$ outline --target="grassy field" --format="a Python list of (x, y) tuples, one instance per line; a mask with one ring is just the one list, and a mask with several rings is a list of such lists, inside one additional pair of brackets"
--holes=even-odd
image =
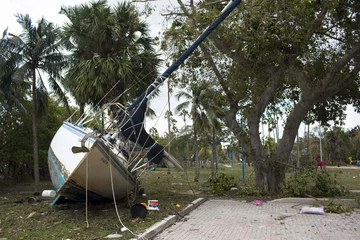
[[(28, 198), (33, 197), (32, 192), (33, 186), (30, 184), (17, 184), (0, 188), (0, 238), (15, 239), (100, 239), (110, 234), (117, 233), (122, 234), (124, 239), (130, 239), (134, 236), (127, 231), (122, 233), (120, 232), (121, 224), (117, 217), (113, 202), (97, 204), (88, 204), (88, 216), (89, 228), (87, 228), (86, 217), (86, 203), (69, 203), (65, 205), (54, 206), (50, 206), (51, 200), (40, 197), (36, 197), (37, 203), (32, 205), (27, 203)], [(167, 169), (156, 169), (156, 171), (147, 171), (141, 179), (141, 185), (145, 190), (146, 197), (139, 197), (134, 203), (146, 202), (151, 199), (155, 199), (159, 200), (160, 211), (150, 211), (147, 217), (143, 219), (136, 219), (132, 218), (126, 198), (123, 202), (117, 202), (120, 217), (122, 222), (131, 230), (135, 232), (141, 232), (156, 222), (171, 214), (175, 214), (185, 207), (192, 201), (200, 196), (208, 195), (208, 191), (205, 188), (210, 173), (210, 169), (202, 169), (200, 179), (197, 183), (193, 181), (194, 174), (192, 169), (189, 171), (188, 176), (173, 169), (170, 175), (167, 174)], [(52, 189), (51, 182), (41, 182), (41, 191), (47, 189)], [(236, 169), (222, 168), (221, 172), (225, 172), (234, 175), (238, 174)], [(180, 208), (175, 205), (179, 204)]]
[[(110, 234), (117, 233), (123, 234), (123, 239), (130, 239), (134, 237), (129, 231), (120, 233), (121, 224), (117, 216), (113, 202), (97, 204), (88, 204), (88, 216), (89, 228), (87, 228), (86, 217), (86, 203), (69, 203), (64, 205), (50, 206), (51, 200), (36, 196), (37, 203), (32, 205), (27, 203), (27, 199), (32, 196), (32, 184), (18, 184), (0, 188), (0, 238), (15, 239), (100, 239)], [(143, 219), (134, 219), (131, 215), (127, 200), (117, 203), (121, 221), (130, 229), (135, 232), (141, 232), (156, 222), (171, 214), (175, 214), (185, 207), (192, 201), (201, 196), (212, 197), (208, 181), (211, 169), (201, 169), (201, 174), (199, 182), (194, 182), (194, 169), (189, 169), (185, 174), (172, 169), (169, 176), (166, 169), (157, 169), (153, 171), (146, 171), (141, 180), (141, 185), (145, 190), (146, 196), (139, 197), (135, 202), (147, 202), (150, 198), (159, 200), (160, 211), (150, 211), (147, 217)], [(360, 189), (360, 169), (329, 169), (332, 173), (337, 173), (339, 181), (349, 189)], [(233, 168), (220, 165), (219, 172), (234, 176), (242, 186), (242, 177), (241, 166), (237, 165)], [(249, 185), (253, 184), (254, 172), (252, 168), (247, 166), (245, 172), (245, 182)], [(52, 189), (51, 182), (41, 182), (41, 190)], [(233, 195), (224, 197), (239, 197)], [(175, 205), (179, 204), (180, 208)]]
[(341, 185), (343, 185), (346, 189), (351, 190), (360, 190), (360, 169), (337, 168), (336, 168), (327, 168), (327, 171), (336, 174), (337, 179)]

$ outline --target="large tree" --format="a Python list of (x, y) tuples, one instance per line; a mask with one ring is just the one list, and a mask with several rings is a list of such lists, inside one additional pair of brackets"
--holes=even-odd
[(141, 20), (141, 16), (137, 9), (130, 3), (123, 2), (113, 7), (108, 6), (106, 0), (102, 0), (95, 2), (76, 6), (62, 7), (61, 11), (70, 21), (63, 26), (63, 38), (65, 45), (71, 52), (70, 65), (66, 75), (65, 84), (81, 107), (81, 113), (85, 104), (90, 104), (93, 106), (101, 106), (105, 103), (113, 101), (120, 102), (124, 104), (128, 101), (139, 95), (154, 80), (157, 75), (157, 70), (160, 60), (154, 49), (154, 39), (149, 36), (149, 28), (147, 24)]
[[(347, 104), (352, 103), (357, 104), (359, 98), (360, 40), (360, 3), (354, 0), (318, 1), (297, 0), (293, 1), (272, 1), (250, 0), (245, 2), (210, 36), (210, 40), (201, 47), (202, 52), (194, 56), (195, 61), (189, 61), (183, 71), (212, 71), (227, 101), (225, 107), (225, 122), (240, 142), (245, 137), (236, 116), (241, 112), (247, 120), (248, 133), (250, 138), (251, 154), (256, 175), (256, 185), (268, 193), (278, 193), (285, 178), (285, 170), (294, 142), (300, 124), (314, 107), (323, 104), (325, 109), (331, 103)], [(166, 36), (174, 41), (172, 48), (178, 51), (183, 48), (191, 37), (207, 24), (222, 7), (220, 3), (201, 2), (196, 6), (192, 0), (188, 6), (179, 1), (182, 14), (178, 14)], [(259, 130), (262, 114), (274, 103), (281, 103), (284, 110), (284, 131), (271, 158), (266, 156), (261, 140)]]
[(42, 73), (46, 73), (47, 84), (56, 95), (58, 95), (61, 102), (67, 106), (67, 99), (61, 88), (59, 81), (61, 78), (61, 71), (65, 65), (62, 53), (60, 51), (60, 32), (58, 28), (43, 18), (38, 21), (36, 25), (32, 23), (32, 21), (28, 15), (17, 14), (17, 21), (22, 27), (23, 33), (18, 36), (11, 34), (7, 41), (13, 46), (11, 50), (13, 55), (17, 55), (18, 67), (15, 73), (11, 74), (11, 80), (27, 82), (31, 85), (32, 113), (33, 150), (35, 184), (34, 185), (34, 192), (39, 192), (39, 161), (37, 120), (38, 116), (38, 112), (46, 106), (47, 98), (48, 93), (43, 80)]

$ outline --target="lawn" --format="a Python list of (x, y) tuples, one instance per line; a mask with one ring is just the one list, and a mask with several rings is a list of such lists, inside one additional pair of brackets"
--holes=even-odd
[(327, 168), (328, 171), (333, 173), (336, 174), (336, 177), (339, 183), (344, 186), (347, 190), (360, 190), (360, 169), (332, 168)]
[[(87, 228), (86, 219), (86, 204), (72, 202), (64, 205), (50, 206), (51, 200), (40, 197), (36, 197), (37, 203), (32, 205), (27, 203), (28, 198), (33, 197), (31, 192), (33, 188), (31, 184), (15, 184), (0, 187), (0, 238), (15, 239), (100, 239), (110, 234), (117, 233), (122, 234), (124, 239), (130, 239), (134, 237), (129, 231), (121, 232), (121, 224), (117, 216), (113, 202), (97, 204), (88, 204), (88, 216), (89, 228)], [(143, 219), (136, 219), (132, 218), (129, 207), (126, 200), (117, 203), (120, 217), (125, 226), (135, 232), (141, 232), (156, 222), (171, 214), (175, 214), (188, 205), (192, 201), (201, 196), (209, 196), (209, 192), (206, 188), (208, 179), (210, 174), (210, 169), (201, 169), (200, 182), (194, 182), (194, 169), (189, 169), (186, 174), (171, 168), (171, 175), (167, 174), (167, 169), (156, 169), (156, 171), (146, 171), (141, 178), (141, 185), (145, 190), (146, 196), (138, 197), (134, 203), (145, 202), (151, 199), (158, 199), (160, 211), (150, 211), (147, 217)], [(219, 172), (227, 173), (235, 176), (240, 174), (241, 168), (229, 168), (221, 166)], [(52, 189), (51, 182), (41, 182), (41, 190)], [(180, 204), (180, 208), (176, 206)]]
[[(86, 223), (86, 203), (71, 203), (50, 207), (51, 199), (36, 197), (37, 203), (32, 205), (27, 203), (27, 199), (32, 196), (31, 192), (33, 188), (31, 184), (14, 184), (10, 186), (0, 188), (0, 238), (15, 239), (102, 239), (109, 234), (118, 233), (122, 234), (124, 239), (130, 239), (134, 237), (129, 231), (121, 232), (121, 224), (117, 216), (113, 202), (97, 204), (88, 204), (88, 215), (89, 229)], [(144, 172), (141, 178), (141, 185), (145, 190), (146, 196), (138, 197), (134, 203), (145, 202), (151, 199), (158, 199), (160, 211), (150, 211), (147, 217), (143, 219), (132, 219), (127, 201), (117, 202), (120, 217), (124, 225), (134, 232), (141, 232), (153, 224), (169, 215), (177, 213), (195, 199), (199, 197), (212, 197), (208, 182), (211, 169), (201, 169), (199, 182), (194, 182), (194, 169), (188, 169), (187, 174), (171, 169), (171, 175), (167, 174), (167, 169), (159, 169)], [(335, 169), (327, 170), (338, 174), (338, 181), (348, 189), (360, 189), (360, 169)], [(242, 179), (241, 165), (230, 167), (220, 164), (218, 173), (224, 173), (235, 177), (241, 187)], [(252, 167), (246, 166), (245, 173), (245, 184), (252, 185), (254, 177), (254, 172)], [(51, 182), (41, 182), (41, 190), (52, 189)], [(175, 205), (179, 204), (180, 208)]]

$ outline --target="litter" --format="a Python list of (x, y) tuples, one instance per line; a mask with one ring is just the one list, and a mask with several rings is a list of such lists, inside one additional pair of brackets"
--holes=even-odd
[(113, 238), (119, 238), (123, 236), (120, 234), (110, 234), (107, 236), (103, 238), (115, 239)]
[(148, 210), (159, 210), (158, 200), (148, 200)]
[(325, 215), (324, 207), (323, 206), (321, 207), (308, 207), (306, 206), (302, 208), (300, 212), (302, 214), (312, 214), (321, 215)]
[(35, 198), (31, 197), (29, 199), (28, 197), (27, 203), (30, 204), (35, 204), (37, 201)]
[(253, 205), (254, 204), (258, 206), (261, 206), (262, 205), (264, 201), (260, 199), (256, 199), (253, 201)]
[(148, 212), (146, 206), (145, 206), (142, 204), (136, 204), (131, 207), (131, 211), (130, 211), (133, 218), (144, 218), (146, 217)]
[(33, 217), (36, 213), (36, 211), (33, 211), (35, 212), (31, 212), (28, 216), (27, 219)]
[(55, 198), (56, 194), (56, 191), (52, 190), (44, 190), (42, 193), (42, 197), (44, 197)]

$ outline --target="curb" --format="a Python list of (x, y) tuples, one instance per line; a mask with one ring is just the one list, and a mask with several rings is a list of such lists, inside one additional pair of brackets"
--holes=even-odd
[(355, 199), (336, 199), (322, 198), (318, 198), (317, 200), (310, 198), (283, 198), (279, 199), (275, 199), (271, 201), (267, 201), (273, 203), (290, 203), (303, 204), (312, 205), (319, 204), (319, 202), (324, 202), (328, 203), (332, 202), (335, 204), (340, 204), (352, 207), (356, 207), (359, 205), (358, 204)]
[(146, 230), (146, 231), (139, 235), (137, 239), (150, 239), (154, 237), (159, 233), (177, 221), (182, 217), (179, 216), (184, 216), (188, 214), (207, 200), (208, 199), (202, 198), (198, 198), (188, 205), (186, 208), (179, 212), (179, 215), (171, 215), (160, 221), (154, 224)]

